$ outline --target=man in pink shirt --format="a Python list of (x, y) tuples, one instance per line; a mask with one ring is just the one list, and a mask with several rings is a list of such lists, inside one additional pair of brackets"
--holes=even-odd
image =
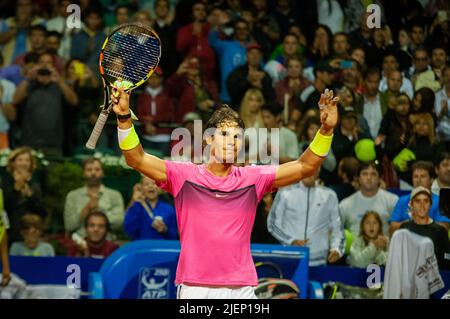
[(199, 165), (183, 162), (165, 161), (144, 152), (132, 124), (129, 106), (129, 95), (119, 88), (120, 97), (111, 96), (114, 104), (113, 109), (117, 116), (119, 145), (128, 165), (157, 182), (158, 186), (174, 195), (178, 226), (180, 231), (181, 249), (175, 281), (178, 286), (177, 298), (222, 298), (226, 299), (243, 298), (256, 298), (253, 287), (257, 285), (257, 276), (250, 249), (250, 238), (258, 203), (266, 192), (294, 183), (315, 173), (328, 153), (337, 119), (337, 98), (333, 98), (333, 92), (326, 90), (319, 102), (322, 126), (308, 149), (296, 160), (281, 165), (253, 166), (238, 167), (234, 165), (242, 145), (244, 124), (236, 112), (227, 106), (223, 106), (214, 113), (205, 128), (213, 132), (206, 140), (210, 148), (209, 162)]

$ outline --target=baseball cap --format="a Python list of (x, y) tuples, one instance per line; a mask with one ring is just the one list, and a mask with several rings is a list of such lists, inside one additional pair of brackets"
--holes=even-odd
[(419, 187), (414, 188), (411, 193), (411, 200), (413, 200), (415, 196), (416, 196), (423, 193), (429, 196), (430, 200), (432, 199), (431, 191), (428, 189), (422, 186), (417, 186)]
[(256, 49), (260, 51), (261, 52), (263, 52), (262, 47), (257, 43), (252, 43), (248, 45), (246, 49), (247, 51), (248, 52), (253, 49)]

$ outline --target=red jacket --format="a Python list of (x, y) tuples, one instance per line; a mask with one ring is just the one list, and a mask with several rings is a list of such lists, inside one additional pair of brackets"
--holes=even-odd
[[(171, 98), (169, 94), (166, 89), (163, 89), (157, 96), (153, 97), (145, 91), (138, 96), (136, 109), (137, 115), (140, 121), (144, 123), (150, 123), (154, 124), (161, 123), (174, 123), (174, 113), (175, 109)], [(171, 130), (170, 128), (157, 128), (156, 131), (157, 134), (170, 134)], [(156, 108), (152, 109), (152, 103), (155, 102), (154, 107)]]
[[(194, 86), (188, 81), (186, 77), (174, 73), (166, 82), (166, 86), (171, 97), (177, 100), (178, 102), (176, 105), (175, 119), (177, 123), (182, 123), (183, 116), (187, 113), (196, 111), (196, 102)], [(211, 99), (217, 103), (219, 102), (219, 96), (218, 89), (216, 85), (213, 81), (204, 81), (204, 86)]]
[(204, 24), (202, 30), (201, 36), (194, 36), (192, 33), (193, 28), (193, 24), (191, 23), (179, 29), (176, 40), (176, 48), (177, 52), (181, 54), (183, 58), (190, 56), (195, 56), (200, 59), (200, 63), (202, 67), (204, 72), (208, 79), (214, 79), (215, 75), (216, 65), (215, 54), (213, 50), (210, 46), (208, 40), (208, 36), (210, 29), (210, 24)]

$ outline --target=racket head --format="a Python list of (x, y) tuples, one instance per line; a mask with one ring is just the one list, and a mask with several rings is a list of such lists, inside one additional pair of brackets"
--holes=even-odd
[(148, 78), (152, 75), (159, 63), (161, 55), (161, 42), (159, 37), (151, 27), (137, 23), (129, 23), (121, 25), (114, 29), (104, 42), (100, 53), (99, 62), (99, 67), (100, 73), (105, 82), (112, 86), (119, 81), (127, 84), (124, 86), (126, 93), (146, 82)]

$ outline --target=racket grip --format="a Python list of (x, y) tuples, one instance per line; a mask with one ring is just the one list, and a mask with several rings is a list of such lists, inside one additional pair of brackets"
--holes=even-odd
[(89, 149), (95, 149), (96, 145), (104, 127), (106, 122), (108, 118), (109, 112), (101, 112), (98, 118), (91, 134), (85, 146)]

